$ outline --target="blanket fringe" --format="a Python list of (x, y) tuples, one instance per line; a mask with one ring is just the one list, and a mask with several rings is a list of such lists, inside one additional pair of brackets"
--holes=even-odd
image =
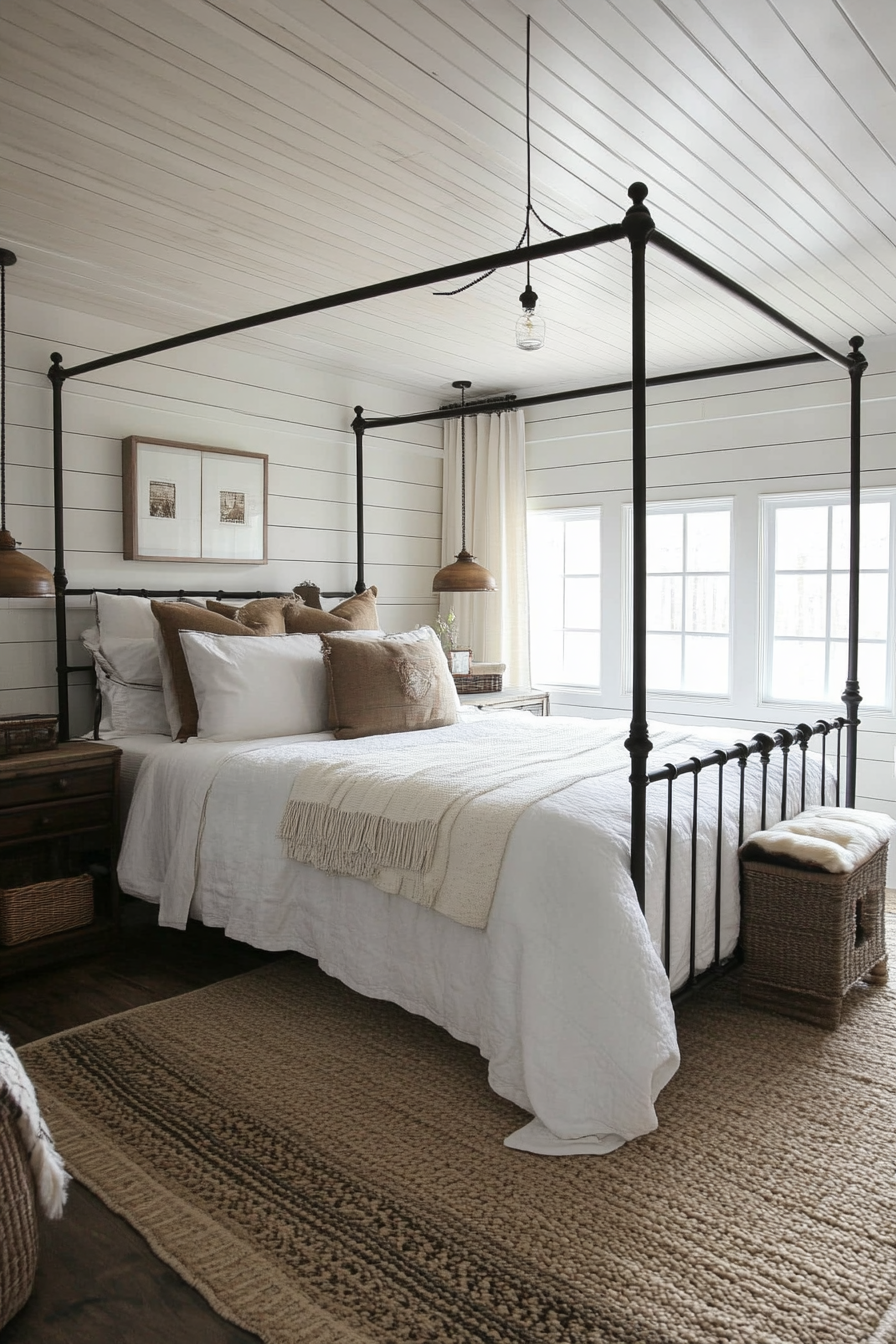
[(338, 872), (369, 880), (385, 867), (421, 873), (432, 865), (438, 834), (438, 823), (433, 821), (397, 822), (386, 817), (357, 812), (344, 812), (321, 803), (291, 801), (287, 805), (278, 834), (283, 841), (285, 855), (295, 860), (309, 863), (323, 871)]

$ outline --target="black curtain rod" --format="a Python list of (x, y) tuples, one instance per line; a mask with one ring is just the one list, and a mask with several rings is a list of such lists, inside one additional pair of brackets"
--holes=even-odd
[[(400, 416), (361, 420), (366, 430), (390, 427), (433, 419), (450, 419), (477, 412), (481, 408), (484, 412), (499, 409), (514, 409), (618, 392), (630, 391), (633, 383), (629, 380), (547, 394), (519, 397), (497, 408), (495, 399), (479, 402), (467, 402), (463, 411), (457, 406), (444, 407), (431, 411)], [(680, 373), (654, 376), (646, 380), (648, 388), (756, 371), (763, 371), (825, 361), (825, 356), (819, 353), (808, 353), (798, 355), (692, 370)]]
[[(623, 239), (626, 235), (626, 227), (620, 223), (600, 227), (581, 233), (526, 247), (516, 248), (473, 260), (441, 267), (268, 311), (248, 317), (227, 322), (83, 363), (70, 369), (59, 367), (51, 371), (51, 376), (70, 378), (142, 357), (278, 321), (464, 277), (482, 271), (501, 269), (530, 260), (560, 255)], [(53, 364), (59, 365), (61, 357), (56, 357)]]

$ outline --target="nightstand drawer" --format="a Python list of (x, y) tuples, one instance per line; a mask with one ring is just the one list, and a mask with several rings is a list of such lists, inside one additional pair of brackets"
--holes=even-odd
[(26, 775), (22, 777), (0, 780), (0, 808), (21, 808), (32, 803), (53, 802), (90, 795), (111, 793), (114, 781), (114, 772), (108, 764), (87, 769), (60, 769), (58, 773)]
[(7, 809), (0, 813), (0, 843), (69, 833), (108, 826), (112, 822), (113, 810), (113, 798), (111, 794), (80, 799), (76, 798), (40, 805)]

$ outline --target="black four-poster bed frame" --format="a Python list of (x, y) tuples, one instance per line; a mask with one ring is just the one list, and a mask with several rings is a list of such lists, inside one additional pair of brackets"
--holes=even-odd
[[(619, 223), (283, 307), (177, 336), (65, 368), (60, 353), (52, 354), (54, 501), (57, 672), (60, 740), (69, 738), (68, 677), (82, 668), (67, 664), (66, 597), (91, 595), (93, 589), (69, 589), (65, 570), (63, 460), (63, 390), (67, 380), (135, 359), (295, 317), (627, 239), (632, 254), (631, 379), (537, 396), (506, 398), (506, 407), (521, 408), (623, 391), (632, 393), (633, 629), (632, 668), (632, 717), (626, 747), (631, 757), (631, 875), (641, 908), (645, 908), (647, 787), (653, 783), (668, 783), (665, 871), (664, 963), (669, 971), (672, 791), (676, 779), (693, 776), (689, 986), (695, 981), (696, 892), (697, 882), (696, 834), (698, 777), (704, 769), (718, 766), (718, 817), (716, 829), (715, 968), (720, 964), (721, 896), (721, 822), (724, 766), (736, 759), (740, 766), (739, 841), (744, 837), (744, 773), (749, 756), (759, 755), (762, 772), (762, 826), (767, 825), (768, 767), (772, 751), (782, 752), (781, 817), (786, 816), (788, 756), (795, 745), (801, 752), (800, 803), (806, 802), (806, 754), (811, 737), (822, 736), (821, 802), (825, 801), (826, 737), (836, 733), (835, 802), (855, 805), (859, 684), (858, 680), (861, 396), (861, 378), (867, 366), (860, 335), (850, 338), (850, 354), (842, 354), (657, 229), (645, 203), (648, 188), (636, 182), (627, 190), (632, 204)], [(850, 376), (850, 506), (848, 655), (843, 717), (755, 735), (750, 741), (649, 772), (650, 741), (646, 707), (647, 587), (646, 540), (647, 500), (647, 388), (716, 377), (784, 368), (826, 360), (841, 366)], [(758, 311), (797, 338), (811, 353), (719, 366), (648, 378), (646, 374), (646, 250), (650, 243)], [(361, 406), (355, 407), (357, 572), (355, 593), (364, 591), (364, 438), (366, 431), (439, 419), (443, 420), (500, 409), (500, 398), (412, 414), (366, 419)], [(158, 597), (197, 596), (242, 597), (276, 595), (258, 592), (116, 589), (129, 594)], [(841, 733), (846, 730), (845, 778), (841, 790)]]

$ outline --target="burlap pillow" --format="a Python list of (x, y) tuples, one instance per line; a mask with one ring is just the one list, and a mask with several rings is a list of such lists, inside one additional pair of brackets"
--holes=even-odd
[(377, 587), (371, 587), (362, 593), (349, 598), (327, 612), (302, 604), (285, 610), (286, 633), (325, 633), (343, 630), (378, 630), (379, 624), (376, 603)]
[(255, 599), (238, 608), (210, 599), (206, 602), (207, 609), (217, 614), (229, 617), (251, 629), (253, 633), (261, 635), (286, 634), (285, 611), (301, 605), (301, 600), (292, 593), (283, 596)]
[[(152, 601), (151, 608), (161, 631), (174, 693), (180, 714), (180, 727), (176, 735), (177, 740), (182, 741), (198, 733), (198, 709), (179, 635), (180, 630), (193, 630), (237, 636), (254, 636), (256, 632), (232, 618), (185, 603)], [(163, 678), (166, 670), (163, 665)]]
[(346, 638), (337, 632), (321, 635), (328, 683), (331, 724), (338, 739), (346, 739), (448, 726), (457, 722), (457, 694), (443, 650), (433, 630), (427, 629), (379, 638)]

